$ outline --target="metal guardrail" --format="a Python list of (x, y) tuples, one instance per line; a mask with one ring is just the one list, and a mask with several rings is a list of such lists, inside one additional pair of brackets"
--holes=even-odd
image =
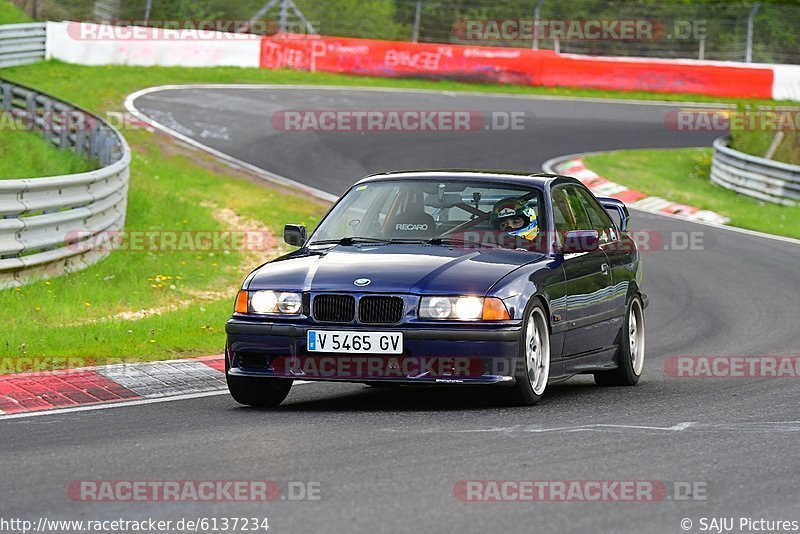
[(82, 109), (30, 88), (0, 78), (0, 113), (6, 116), (4, 123), (24, 126), (26, 130), (36, 131), (62, 150), (72, 150), (83, 156), (97, 161), (100, 169), (84, 173), (40, 178), (0, 180), (0, 288), (20, 285), (33, 278), (56, 275), (84, 268), (108, 255), (111, 244), (108, 239), (124, 228), (131, 153), (125, 140), (118, 131), (104, 120)]
[(27, 23), (21, 24), (0, 25), (0, 68), (33, 63), (44, 60), (46, 48), (46, 23)]
[(791, 206), (800, 205), (800, 166), (788, 164), (750, 155), (733, 149), (728, 146), (730, 138), (727, 136), (716, 139), (712, 146), (714, 150), (711, 167), (711, 180), (715, 183), (739, 193), (767, 201)]

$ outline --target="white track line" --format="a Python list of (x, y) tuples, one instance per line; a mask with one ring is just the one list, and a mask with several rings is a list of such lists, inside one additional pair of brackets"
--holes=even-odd
[[(115, 408), (154, 404), (175, 401), (188, 400), (206, 397), (224, 395), (230, 394), (226, 388), (221, 390), (198, 393), (183, 394), (164, 397), (146, 398), (127, 401), (113, 402), (98, 404), (86, 405), (64, 408), (12, 414), (0, 415), (0, 422), (13, 419), (18, 419), (50, 415), (55, 415), (89, 411), (103, 410)], [(311, 381), (295, 381), (293, 386), (314, 383)]]
[[(243, 168), (270, 182), (286, 187), (297, 189), (319, 199), (330, 202), (336, 202), (338, 196), (304, 184), (283, 176), (270, 172), (201, 143), (158, 122), (139, 111), (132, 103), (139, 97), (158, 91), (191, 88), (195, 86), (161, 86), (143, 90), (133, 93), (126, 98), (125, 105), (127, 111), (143, 122), (178, 139), (183, 142), (210, 154), (232, 167)], [(198, 86), (195, 88), (206, 88)]]
[(551, 101), (559, 101), (654, 106), (683, 107), (706, 107), (722, 109), (735, 109), (735, 105), (717, 102), (699, 102), (608, 98), (511, 93), (471, 91), (384, 87), (366, 87), (354, 85), (348, 86), (301, 84), (168, 84), (151, 87), (131, 94), (126, 101), (126, 108), (129, 99), (134, 99), (141, 95), (159, 91), (193, 89), (284, 89), (301, 90), (364, 91), (399, 93), (430, 94), (449, 96), (472, 96), (506, 98), (514, 98)]
[(85, 405), (67, 408), (44, 410), (33, 412), (27, 412), (0, 416), (0, 422), (7, 420), (42, 416), (63, 414), (88, 411), (102, 410), (114, 408), (145, 405), (166, 402), (192, 399), (225, 394), (229, 394), (227, 390), (218, 390), (218, 391), (178, 395), (168, 397), (148, 398), (125, 401), (91, 405)]
[(496, 433), (508, 435), (519, 435), (543, 433), (564, 433), (587, 432), (613, 433), (630, 432), (731, 432), (800, 432), (800, 421), (758, 421), (752, 422), (717, 423), (683, 422), (664, 427), (645, 425), (619, 424), (592, 424), (557, 427), (528, 426), (516, 425), (505, 427), (494, 427), (482, 429), (458, 429), (454, 430), (432, 429), (427, 429), (404, 431), (393, 428), (384, 428), (383, 431), (427, 434), (440, 433)]

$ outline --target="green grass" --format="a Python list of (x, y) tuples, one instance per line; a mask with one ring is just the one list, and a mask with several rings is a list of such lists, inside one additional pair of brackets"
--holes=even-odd
[[(767, 131), (749, 131), (747, 132), (735, 132), (732, 136), (731, 147), (735, 149), (743, 152), (761, 157), (765, 156), (775, 136), (775, 132)], [(796, 131), (786, 131), (784, 136), (772, 158), (773, 160), (797, 165), (800, 165), (800, 134)]]
[(5, 0), (0, 0), (0, 24), (8, 24), (33, 22), (32, 18), (28, 16), (25, 12), (15, 5)]
[[(6, 319), (0, 339), (0, 368), (7, 371), (16, 369), (12, 362), (32, 357), (59, 366), (69, 357), (71, 365), (120, 360), (147, 360), (220, 353), (224, 344), (224, 323), (231, 311), (234, 295), (246, 273), (275, 253), (253, 253), (232, 249), (200, 252), (118, 251), (86, 270), (17, 288), (0, 291), (0, 306)], [(324, 204), (283, 189), (268, 186), (249, 175), (230, 169), (205, 154), (184, 148), (165, 136), (141, 130), (128, 130), (124, 133), (133, 150), (133, 157), (126, 226), (126, 231), (166, 231), (267, 230), (279, 236), (285, 223), (298, 221), (313, 227), (326, 208)], [(120, 110), (125, 96), (140, 87), (172, 81), (169, 69), (161, 70), (158, 76), (145, 76), (145, 68), (126, 84), (98, 67), (95, 78), (113, 80), (115, 84), (74, 83), (75, 77), (45, 76), (48, 64), (3, 71), (6, 76), (72, 100), (95, 111)], [(219, 209), (230, 208), (241, 220), (219, 219)], [(64, 65), (51, 65), (62, 72)]]
[(86, 172), (95, 169), (96, 165), (70, 151), (62, 151), (35, 133), (27, 131), (0, 130), (0, 180), (7, 179), (39, 177)]
[[(228, 247), (227, 251), (118, 251), (86, 270), (14, 289), (0, 291), (0, 307), (11, 321), (4, 326), (0, 354), (7, 356), (77, 356), (102, 360), (110, 358), (155, 359), (220, 352), (224, 343), (223, 324), (231, 310), (234, 294), (247, 272), (268, 257), (270, 253), (252, 254)], [(128, 132), (126, 136), (134, 149), (127, 215), (126, 231), (182, 231), (261, 230), (261, 223), (276, 235), (286, 222), (305, 222), (313, 227), (324, 208), (320, 203), (250, 181), (244, 176), (234, 176), (207, 157), (173, 146), (162, 137), (146, 132)], [(219, 208), (229, 208), (252, 222), (233, 226), (214, 217)], [(160, 315), (104, 321), (107, 316), (157, 309)]]
[[(48, 359), (81, 358), (81, 364), (120, 358), (131, 360), (160, 359), (218, 353), (224, 344), (223, 324), (230, 312), (235, 291), (246, 273), (257, 264), (257, 259), (238, 251), (214, 255), (185, 252), (119, 252), (86, 270), (13, 290), (0, 291), (0, 307), (7, 319), (0, 342), (0, 359), (32, 357)], [(215, 207), (225, 207), (278, 233), (285, 222), (304, 222), (313, 228), (326, 206), (291, 192), (254, 183), (252, 178), (223, 166), (201, 153), (183, 148), (164, 135), (131, 130), (124, 132), (134, 152), (126, 230), (217, 230), (227, 226), (214, 218)], [(59, 96), (97, 112), (121, 111), (125, 96), (139, 89), (162, 84), (219, 83), (287, 83), (389, 87), (613, 98), (666, 99), (680, 101), (721, 101), (715, 98), (692, 95), (662, 95), (571, 89), (554, 89), (424, 80), (402, 80), (301, 72), (235, 68), (184, 68), (112, 66), (90, 67), (48, 62), (2, 70), (3, 76)], [(141, 318), (120, 315), (144, 310), (161, 311)]]
[(713, 184), (709, 177), (712, 148), (688, 148), (663, 150), (624, 150), (585, 157), (586, 166), (607, 179), (651, 195), (713, 211), (730, 218), (733, 226), (789, 237), (800, 238), (800, 207), (787, 207), (747, 197)]

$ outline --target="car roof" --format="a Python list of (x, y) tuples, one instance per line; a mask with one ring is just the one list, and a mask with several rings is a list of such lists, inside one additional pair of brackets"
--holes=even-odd
[(580, 184), (577, 179), (561, 175), (548, 173), (535, 173), (520, 171), (485, 170), (467, 169), (426, 169), (424, 170), (408, 170), (387, 172), (370, 175), (358, 181), (355, 185), (377, 181), (396, 180), (424, 180), (439, 179), (488, 182), (494, 182), (527, 186), (537, 186), (543, 188), (555, 182), (575, 183)]

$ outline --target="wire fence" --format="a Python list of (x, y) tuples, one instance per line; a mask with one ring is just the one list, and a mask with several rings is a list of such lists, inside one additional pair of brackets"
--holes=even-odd
[(131, 20), (156, 25), (165, 21), (246, 21), (258, 14), (263, 23), (248, 30), (263, 33), (282, 31), (306, 32), (310, 23), (316, 33), (327, 35), (438, 43), (537, 48), (578, 54), (698, 59), (800, 64), (800, 3), (744, 2), (685, 2), (647, 0), (629, 1), (593, 0), (377, 0), (271, 0), (241, 0), (234, 2), (221, 0), (12, 0), (36, 18), (54, 20)]

